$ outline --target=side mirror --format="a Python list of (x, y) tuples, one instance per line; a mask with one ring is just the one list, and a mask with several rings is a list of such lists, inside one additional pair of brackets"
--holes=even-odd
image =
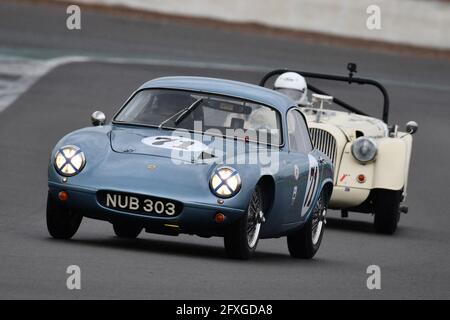
[(418, 126), (417, 122), (413, 121), (409, 121), (408, 123), (407, 121), (406, 128), (406, 132), (410, 133), (408, 134), (413, 134), (417, 132), (418, 128)]
[(96, 111), (92, 113), (91, 118), (91, 122), (93, 126), (103, 126), (106, 121), (106, 117), (104, 113), (100, 111)]

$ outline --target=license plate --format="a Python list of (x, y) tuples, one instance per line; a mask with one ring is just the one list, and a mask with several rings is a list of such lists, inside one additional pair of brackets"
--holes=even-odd
[(157, 197), (119, 192), (105, 191), (99, 191), (97, 194), (97, 199), (102, 206), (116, 210), (128, 212), (157, 216), (161, 216), (172, 217), (177, 215), (181, 212), (182, 206), (180, 202)]

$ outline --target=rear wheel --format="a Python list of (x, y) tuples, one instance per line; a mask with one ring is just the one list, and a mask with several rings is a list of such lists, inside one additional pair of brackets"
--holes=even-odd
[(226, 231), (224, 239), (224, 243), (227, 254), (231, 257), (237, 259), (249, 259), (255, 251), (258, 242), (261, 225), (264, 219), (263, 214), (263, 194), (260, 186), (256, 186), (251, 196), (246, 215), (245, 215), (238, 221), (229, 227)]
[(49, 234), (54, 238), (61, 239), (70, 239), (77, 231), (79, 227), (82, 220), (82, 215), (75, 212), (58, 204), (56, 198), (55, 200), (49, 192), (47, 200), (46, 221)]
[(287, 237), (287, 242), (290, 255), (294, 258), (310, 259), (315, 255), (319, 248), (322, 240), (325, 225), (325, 221), (327, 209), (325, 201), (326, 201), (326, 196), (323, 190), (314, 208), (308, 221), (301, 229), (292, 234)]
[(402, 191), (390, 190), (377, 190), (375, 194), (373, 203), (375, 216), (374, 221), (375, 230), (379, 233), (386, 234), (392, 234), (396, 231), (397, 227), (400, 217), (400, 204), (402, 197)]
[(125, 223), (121, 222), (123, 223), (113, 223), (114, 234), (115, 233), (117, 237), (121, 238), (130, 239), (136, 239), (142, 230), (142, 227), (133, 224)]

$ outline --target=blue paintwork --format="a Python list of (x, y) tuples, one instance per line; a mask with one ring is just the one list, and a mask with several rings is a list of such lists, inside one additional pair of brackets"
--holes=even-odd
[[(300, 212), (305, 194), (309, 168), (308, 155), (289, 151), (286, 129), (286, 115), (289, 109), (295, 106), (294, 102), (285, 96), (264, 88), (240, 82), (216, 79), (195, 77), (167, 77), (148, 81), (136, 91), (152, 88), (168, 88), (207, 92), (247, 99), (270, 106), (278, 110), (281, 116), (284, 144), (280, 147), (272, 150), (279, 152), (279, 171), (262, 173), (261, 166), (252, 164), (236, 164), (230, 165), (239, 172), (242, 182), (242, 187), (238, 194), (218, 205), (218, 199), (209, 189), (209, 181), (212, 174), (219, 165), (210, 161), (193, 160), (176, 165), (172, 162), (170, 150), (148, 146), (139, 141), (144, 137), (172, 134), (169, 130), (110, 123), (104, 126), (83, 128), (68, 134), (59, 141), (53, 150), (48, 172), (49, 193), (56, 198), (59, 191), (66, 190), (69, 194), (69, 200), (62, 205), (77, 211), (88, 217), (105, 220), (112, 222), (118, 219), (131, 219), (156, 232), (166, 232), (163, 224), (176, 224), (180, 226), (179, 232), (203, 235), (221, 235), (225, 226), (235, 221), (245, 214), (251, 193), (260, 179), (265, 175), (274, 180), (275, 192), (273, 202), (265, 215), (266, 221), (262, 226), (260, 237), (265, 238), (283, 236), (303, 225), (309, 217), (310, 212), (301, 217)], [(153, 196), (176, 200), (183, 203), (183, 212), (175, 217), (156, 217), (118, 211), (103, 207), (97, 201), (96, 194), (98, 190), (120, 191)], [(56, 153), (64, 145), (76, 145), (85, 153), (86, 165), (79, 174), (69, 178), (67, 182), (55, 171), (53, 160)], [(314, 196), (314, 204), (325, 184), (332, 185), (332, 165), (330, 160), (318, 150), (314, 150), (309, 154), (318, 160), (321, 156), (327, 160), (320, 165), (319, 185)], [(259, 148), (267, 148), (251, 143), (236, 141), (235, 151), (245, 149), (245, 154), (237, 154), (237, 157), (247, 156), (251, 152), (257, 152)], [(223, 224), (215, 223), (213, 217), (218, 212), (224, 213), (227, 218)], [(294, 165), (299, 168), (300, 175), (297, 181), (294, 176)], [(296, 185), (298, 189), (296, 200), (292, 201), (293, 190)], [(153, 171), (146, 168), (150, 164), (157, 166)]]

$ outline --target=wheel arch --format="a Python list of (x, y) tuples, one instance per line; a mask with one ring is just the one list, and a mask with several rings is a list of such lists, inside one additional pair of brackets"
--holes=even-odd
[(331, 198), (333, 190), (333, 183), (331, 180), (327, 180), (323, 183), (322, 187), (321, 192), (324, 191), (325, 193), (326, 199), (326, 203), (328, 204)]
[(273, 207), (273, 203), (275, 196), (275, 181), (272, 175), (264, 175), (258, 180), (257, 185), (261, 186), (264, 197), (263, 206), (264, 214), (266, 217), (269, 216)]

